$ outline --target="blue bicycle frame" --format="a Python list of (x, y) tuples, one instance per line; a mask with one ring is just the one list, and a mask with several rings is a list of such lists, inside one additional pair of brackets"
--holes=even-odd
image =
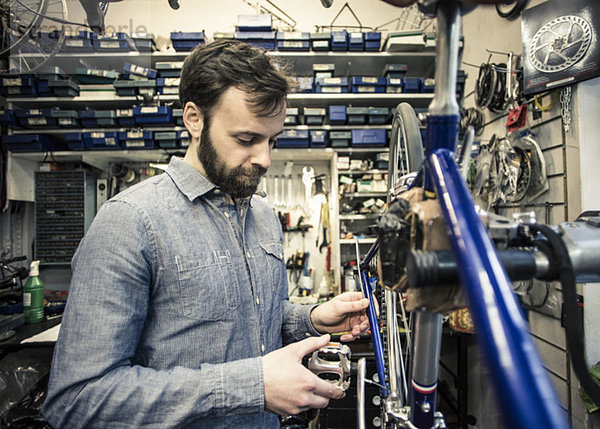
[[(455, 96), (460, 26), (460, 6), (458, 2), (441, 0), (437, 4), (436, 16), (438, 24), (436, 80), (435, 94), (429, 109), (425, 147), (426, 160), (420, 172), (423, 176), (425, 189), (435, 191), (445, 217), (452, 249), (456, 257), (461, 282), (467, 294), (470, 312), (477, 330), (477, 336), (489, 370), (506, 426), (512, 428), (543, 429), (568, 427), (565, 416), (545, 371), (510, 285), (509, 279), (501, 264), (486, 230), (475, 210), (473, 201), (454, 158), (459, 124), (459, 111)], [(437, 380), (437, 364), (441, 334), (441, 314), (418, 312), (417, 316), (410, 399), (410, 420), (412, 427), (429, 428), (433, 427)], [(371, 301), (368, 313), (373, 340), (377, 370), (382, 383), (385, 369), (379, 329), (366, 269), (380, 244), (376, 243), (360, 265), (364, 293)], [(389, 394), (389, 384), (381, 391), (384, 396)], [(427, 350), (425, 359), (419, 354), (419, 350)]]

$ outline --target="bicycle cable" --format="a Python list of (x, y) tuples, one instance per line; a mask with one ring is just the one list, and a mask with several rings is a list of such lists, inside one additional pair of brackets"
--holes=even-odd
[(540, 250), (544, 252), (550, 260), (550, 267), (552, 267), (545, 280), (558, 280), (561, 284), (563, 295), (564, 320), (565, 334), (573, 368), (583, 389), (590, 397), (595, 404), (600, 404), (600, 386), (594, 380), (590, 374), (584, 353), (585, 347), (583, 339), (584, 334), (578, 307), (576, 286), (574, 270), (569, 256), (567, 247), (559, 234), (546, 225), (533, 224), (528, 226), (532, 231), (537, 232), (546, 238), (548, 242), (538, 242)]

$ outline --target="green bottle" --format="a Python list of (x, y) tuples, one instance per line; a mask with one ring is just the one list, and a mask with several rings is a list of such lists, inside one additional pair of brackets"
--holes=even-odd
[(39, 276), (39, 265), (40, 261), (31, 261), (29, 276), (24, 286), (23, 292), (24, 319), (26, 323), (31, 324), (43, 321), (44, 317), (44, 286)]

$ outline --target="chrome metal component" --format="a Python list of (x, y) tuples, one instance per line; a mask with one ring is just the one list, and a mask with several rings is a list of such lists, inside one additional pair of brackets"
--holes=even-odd
[(331, 375), (335, 377), (334, 379), (325, 379), (344, 391), (350, 386), (350, 378), (351, 366), (350, 359), (351, 353), (350, 349), (347, 345), (339, 343), (330, 343), (318, 350), (314, 351), (308, 363), (308, 368), (317, 375)]
[(473, 142), (474, 142), (475, 130), (473, 126), (468, 126), (461, 153), (461, 159), (458, 160), (458, 163), (461, 167), (461, 174), (464, 180), (466, 181), (468, 177), (468, 173), (470, 166), (471, 155)]
[(535, 211), (530, 211), (528, 212), (524, 212), (514, 213), (513, 216), (513, 220), (518, 224), (523, 225), (537, 224)]
[(431, 404), (429, 402), (425, 401), (421, 404), (421, 408), (424, 413), (429, 413), (431, 410)]
[(366, 358), (359, 358), (357, 365), (357, 429), (366, 429), (365, 412), (365, 393), (366, 371)]
[(458, 66), (459, 39), (460, 33), (460, 5), (456, 2), (439, 2), (437, 5), (437, 46), (436, 50), (437, 62), (435, 74), (435, 80), (436, 84), (434, 97), (429, 107), (429, 113), (436, 115), (459, 115), (459, 109), (456, 97), (456, 82)]
[(576, 278), (577, 283), (591, 283), (600, 282), (600, 250), (600, 227), (593, 221), (585, 221), (579, 220), (575, 222), (568, 222), (560, 224), (558, 231), (561, 235), (567, 247)]

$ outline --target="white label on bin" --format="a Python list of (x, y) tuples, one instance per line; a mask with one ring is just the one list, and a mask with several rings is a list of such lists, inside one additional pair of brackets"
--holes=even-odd
[(357, 85), (357, 91), (360, 92), (375, 92), (376, 87), (374, 86), (359, 85), (358, 87)]
[(47, 119), (45, 118), (33, 117), (35, 118), (28, 118), (28, 121), (27, 121), (29, 125), (36, 125), (38, 126), (43, 125), (47, 125)]
[(144, 147), (145, 145), (145, 144), (144, 140), (127, 140), (126, 142), (126, 146), (129, 147)]
[(71, 125), (72, 121), (71, 118), (58, 118), (58, 124), (61, 125)]
[(21, 86), (22, 84), (22, 79), (20, 78), (3, 78), (2, 81), (4, 86)]
[(180, 78), (165, 78), (164, 83), (165, 81), (165, 86), (179, 86), (180, 84)]
[(105, 137), (105, 133), (103, 132), (92, 132), (91, 134), (91, 138), (103, 138)]
[(332, 87), (321, 87), (321, 92), (326, 93), (341, 93), (342, 91), (342, 87), (330, 86)]
[(283, 41), (283, 47), (288, 48), (302, 48), (303, 46), (303, 42), (301, 41), (289, 41), (285, 40), (287, 41)]
[(158, 112), (158, 107), (142, 107), (140, 111), (143, 114), (157, 114)]
[(127, 133), (127, 138), (134, 139), (142, 139), (143, 137), (143, 131), (131, 131)]
[(374, 77), (363, 77), (362, 80), (365, 83), (371, 83), (376, 84), (378, 82), (378, 78)]
[(117, 110), (117, 117), (126, 117), (133, 116), (133, 109), (121, 109)]
[(400, 78), (390, 78), (389, 80), (389, 84), (394, 85), (401, 85), (402, 83), (402, 79)]
[(169, 87), (165, 86), (162, 91), (163, 95), (169, 95), (178, 94), (179, 90), (179, 88), (175, 86)]
[(83, 47), (84, 45), (84, 40), (79, 40), (69, 39), (71, 40), (66, 40), (65, 43), (67, 47)]
[(99, 41), (100, 47), (103, 48), (119, 48), (120, 46), (120, 45), (119, 41)]
[(31, 116), (39, 116), (41, 113), (42, 112), (38, 109), (29, 109), (28, 111), (28, 115)]
[(328, 78), (324, 78), (323, 83), (326, 84), (333, 84), (338, 85), (342, 84), (342, 78), (336, 77), (330, 77)]
[(109, 138), (106, 138), (105, 140), (105, 144), (108, 146), (116, 146), (116, 142), (115, 138), (111, 138), (113, 137)]

